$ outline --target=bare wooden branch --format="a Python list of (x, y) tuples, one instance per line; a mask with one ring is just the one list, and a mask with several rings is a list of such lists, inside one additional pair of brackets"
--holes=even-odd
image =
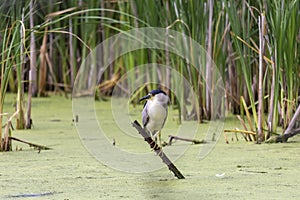
[(200, 140), (186, 138), (178, 137), (180, 136), (169, 135), (169, 141), (168, 145), (171, 145), (173, 140), (179, 140), (188, 142), (192, 142), (194, 144), (198, 144), (205, 143), (205, 141), (203, 140), (200, 141)]
[(292, 131), (294, 127), (296, 122), (300, 115), (300, 105), (299, 105), (296, 111), (289, 124), (289, 125), (285, 131), (284, 134), (289, 134), (287, 133), (294, 132)]
[(171, 161), (164, 153), (161, 148), (149, 135), (141, 126), (137, 121), (136, 119), (132, 124), (135, 129), (142, 135), (145, 140), (155, 152), (162, 160), (168, 167), (170, 171), (172, 171), (177, 178), (179, 179), (183, 179), (185, 178), (181, 173)]
[(300, 115), (300, 105), (299, 105), (294, 115), (289, 124), (289, 125), (285, 131), (284, 134), (278, 136), (274, 138), (270, 138), (266, 141), (269, 143), (270, 143), (277, 142), (275, 143), (282, 142), (287, 142), (289, 138), (294, 136), (298, 134), (300, 134), (300, 128), (296, 128), (296, 130), (294, 127), (297, 120)]
[(51, 148), (41, 145), (36, 144), (20, 139), (19, 139), (15, 137), (10, 136), (9, 138), (10, 140), (14, 140), (19, 142), (27, 144), (31, 147), (33, 147), (39, 150), (50, 150)]

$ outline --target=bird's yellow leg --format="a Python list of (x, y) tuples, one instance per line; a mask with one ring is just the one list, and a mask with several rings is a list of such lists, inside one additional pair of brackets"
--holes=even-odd
[[(161, 131), (159, 131), (155, 134), (154, 135), (155, 143), (156, 141), (161, 148), (162, 147), (161, 136)], [(157, 141), (157, 140), (158, 140), (159, 141)]]
[(159, 146), (162, 147), (161, 135), (161, 131), (160, 130), (158, 134), (159, 142)]

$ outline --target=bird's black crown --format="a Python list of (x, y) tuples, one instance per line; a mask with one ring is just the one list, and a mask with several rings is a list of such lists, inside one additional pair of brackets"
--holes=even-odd
[(165, 95), (167, 94), (163, 91), (158, 89), (150, 91), (149, 95), (150, 94), (153, 95), (153, 96), (157, 94), (162, 93)]

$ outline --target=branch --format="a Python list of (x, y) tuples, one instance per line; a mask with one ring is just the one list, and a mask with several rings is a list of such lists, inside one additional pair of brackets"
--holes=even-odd
[(137, 121), (136, 119), (132, 124), (135, 129), (142, 135), (145, 140), (156, 153), (168, 167), (170, 171), (172, 171), (174, 174), (178, 179), (183, 179), (185, 178), (172, 162), (169, 159), (164, 153), (161, 148), (156, 143), (149, 135), (141, 126)]
[(294, 127), (296, 122), (297, 122), (297, 120), (300, 115), (300, 105), (299, 105), (289, 124), (289, 125), (286, 130), (285, 129), (284, 135), (291, 133)]
[(283, 142), (287, 142), (289, 138), (294, 136), (298, 134), (300, 134), (300, 128), (294, 128), (296, 122), (300, 115), (300, 105), (299, 105), (289, 124), (289, 125), (285, 131), (283, 135), (280, 135), (274, 138), (271, 138), (265, 142), (270, 143), (276, 142), (274, 143)]
[(22, 140), (11, 136), (8, 138), (11, 140), (13, 140), (27, 144), (31, 147), (32, 145), (35, 149), (36, 148), (39, 150), (50, 150), (51, 148), (44, 146), (36, 144)]
[(203, 140), (200, 141), (200, 140), (186, 138), (178, 137), (180, 136), (169, 135), (169, 141), (168, 145), (171, 145), (173, 140), (179, 140), (188, 142), (192, 142), (194, 144), (198, 144), (205, 143), (205, 141)]

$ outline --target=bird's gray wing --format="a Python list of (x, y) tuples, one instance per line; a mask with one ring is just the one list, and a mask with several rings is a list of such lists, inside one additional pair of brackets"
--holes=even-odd
[(162, 127), (164, 127), (164, 125), (166, 121), (168, 114), (168, 109), (166, 109), (166, 116), (163, 123)]
[(148, 102), (145, 102), (143, 111), (142, 112), (142, 121), (144, 128), (146, 126), (149, 120), (149, 116), (147, 110), (147, 108), (149, 104), (146, 103)]

